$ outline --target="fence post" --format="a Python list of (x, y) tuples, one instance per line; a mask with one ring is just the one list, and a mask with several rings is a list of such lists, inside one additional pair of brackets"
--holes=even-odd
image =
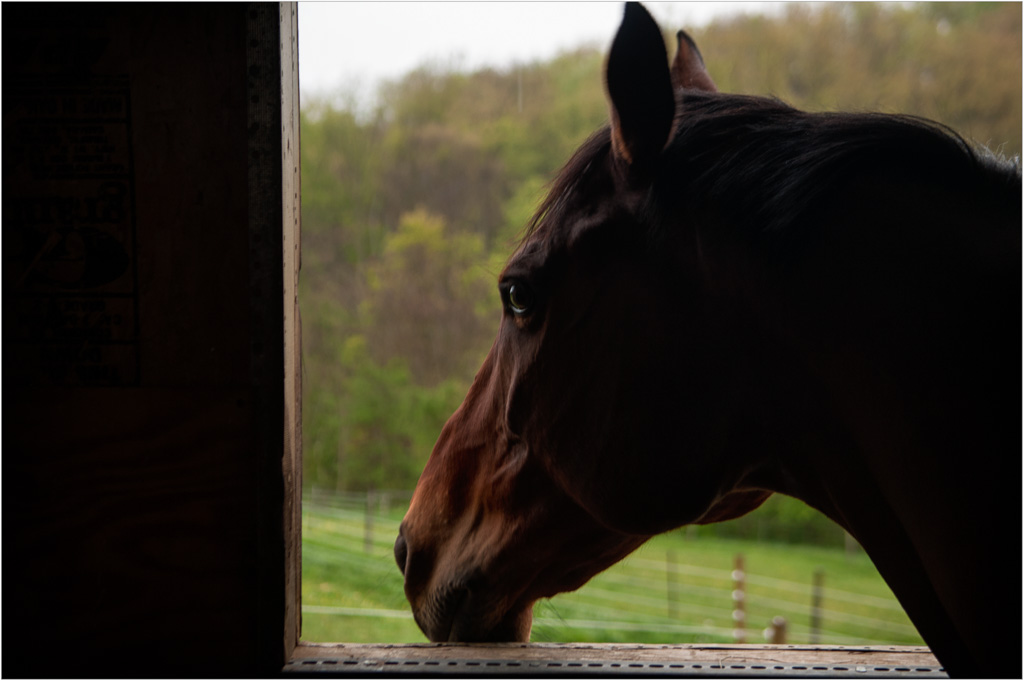
[(744, 558), (743, 554), (736, 554), (734, 561), (734, 569), (732, 573), (734, 588), (732, 595), (734, 609), (732, 615), (735, 627), (733, 631), (735, 643), (745, 643), (746, 616), (745, 609), (745, 577)]
[(364, 521), (364, 553), (368, 554), (372, 552), (373, 542), (373, 516), (376, 497), (374, 490), (368, 490), (366, 494)]
[(678, 615), (677, 603), (678, 601), (678, 590), (676, 568), (675, 552), (671, 550), (666, 550), (666, 557), (667, 602), (669, 618), (675, 619)]
[(819, 567), (814, 571), (812, 590), (812, 597), (810, 617), (810, 644), (816, 644), (820, 643), (823, 611), (824, 569)]
[(781, 616), (777, 616), (773, 618), (771, 623), (765, 631), (765, 639), (772, 644), (779, 645), (786, 643), (787, 630), (787, 622), (785, 618)]

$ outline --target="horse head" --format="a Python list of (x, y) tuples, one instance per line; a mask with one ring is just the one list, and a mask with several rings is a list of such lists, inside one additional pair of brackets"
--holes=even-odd
[(445, 425), (419, 481), (394, 549), (417, 624), (432, 641), (528, 641), (533, 602), (580, 586), (656, 534), (687, 523), (713, 522), (741, 515), (758, 506), (770, 493), (743, 486), (752, 466), (722, 454), (739, 439), (725, 436), (743, 390), (723, 377), (738, 374), (742, 367), (730, 366), (722, 325), (703, 305), (699, 280), (679, 280), (679, 264), (658, 245), (673, 236), (652, 234), (649, 195), (657, 178), (660, 155), (672, 137), (678, 90), (715, 90), (694, 42), (682, 32), (676, 59), (670, 68), (660, 30), (644, 8), (629, 3), (606, 65), (611, 125), (586, 142), (559, 175), (530, 230), (498, 279), (504, 312), (496, 338), (462, 405)]
[(1006, 565), (1020, 563), (1019, 476), (995, 474), (1011, 462), (1019, 472), (1020, 403), (999, 396), (1019, 392), (1020, 317), (1021, 177), (1019, 165), (1002, 161), (937, 123), (895, 114), (805, 113), (770, 98), (718, 93), (693, 40), (680, 32), (675, 62), (669, 65), (661, 32), (643, 7), (629, 3), (605, 65), (610, 124), (584, 143), (561, 171), (499, 279), (503, 315), (496, 339), (463, 404), (445, 425), (418, 484), (394, 550), (416, 620), (432, 641), (527, 641), (533, 602), (579, 586), (656, 534), (691, 523), (717, 522), (745, 514), (776, 491), (801, 499), (839, 523), (859, 541), (945, 667), (969, 676), (1017, 675), (1011, 656), (988, 654), (997, 635), (1002, 647), (1019, 643), (1020, 624), (992, 593)]

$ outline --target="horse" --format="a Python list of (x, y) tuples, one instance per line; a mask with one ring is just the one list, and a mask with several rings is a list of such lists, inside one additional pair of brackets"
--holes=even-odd
[(464, 400), (443, 427), (415, 489), (393, 550), (415, 620), (431, 642), (528, 642), (534, 602), (577, 588), (660, 533), (691, 524), (721, 522), (747, 514), (776, 492), (800, 499), (835, 521), (860, 542), (940, 662), (952, 676), (1020, 676), (1021, 624), (1014, 593), (1020, 573), (1021, 169), (936, 123), (903, 114), (805, 113), (772, 98), (719, 93), (693, 40), (681, 30), (671, 64), (659, 26), (641, 5), (629, 3), (604, 65), (610, 122), (580, 146), (558, 175), (497, 281), (503, 311), (497, 335)]

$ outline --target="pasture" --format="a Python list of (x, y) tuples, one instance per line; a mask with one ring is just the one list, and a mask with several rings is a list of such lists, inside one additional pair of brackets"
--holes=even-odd
[[(532, 640), (543, 642), (612, 642), (673, 643), (734, 642), (735, 556), (744, 555), (746, 642), (764, 642), (764, 631), (777, 615), (787, 619), (787, 643), (806, 643), (812, 640), (812, 582), (816, 570), (824, 575), (818, 639), (821, 643), (851, 645), (878, 644), (921, 645), (923, 641), (866, 555), (861, 550), (701, 537), (680, 530), (654, 538), (628, 558), (593, 579), (579, 591), (539, 602), (535, 607)], [(322, 642), (387, 643), (421, 642), (426, 640), (412, 619), (391, 551), (408, 497), (393, 496), (390, 501), (373, 500), (368, 521), (366, 495), (319, 495), (303, 498), (302, 640)]]

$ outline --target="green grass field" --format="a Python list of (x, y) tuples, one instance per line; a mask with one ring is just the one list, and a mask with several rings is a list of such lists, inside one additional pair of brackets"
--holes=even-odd
[[(788, 643), (807, 643), (811, 636), (811, 584), (815, 570), (824, 570), (824, 582), (820, 642), (840, 644), (922, 644), (922, 640), (864, 552), (808, 546), (706, 538), (689, 538), (681, 531), (656, 537), (625, 560), (595, 578), (581, 589), (535, 605), (532, 640), (556, 642), (625, 642), (654, 643), (725, 642), (733, 641), (733, 571), (735, 555), (742, 554), (746, 563), (746, 642), (763, 642), (762, 632), (775, 616), (783, 616), (788, 622)], [(328, 502), (303, 500), (303, 530), (302, 639), (321, 642), (421, 642), (426, 640), (413, 621), (403, 593), (402, 580), (392, 558), (392, 545), (405, 507), (373, 511), (369, 544), (364, 500), (338, 498)]]

